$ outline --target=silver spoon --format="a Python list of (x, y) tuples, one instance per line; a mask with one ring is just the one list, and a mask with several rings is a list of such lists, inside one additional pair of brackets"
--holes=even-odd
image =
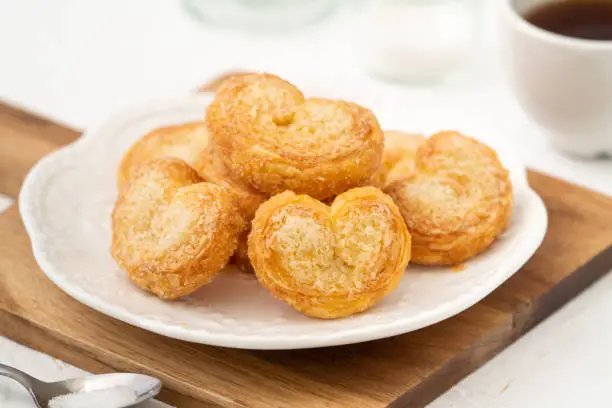
[(113, 374), (94, 375), (50, 383), (41, 381), (23, 372), (12, 367), (0, 364), (0, 376), (8, 377), (18, 382), (27, 389), (36, 403), (38, 408), (47, 408), (50, 400), (56, 397), (72, 393), (97, 391), (117, 389), (117, 387), (128, 388), (134, 392), (135, 400), (126, 405), (113, 407), (114, 408), (124, 408), (147, 400), (156, 396), (159, 392), (161, 388), (161, 382), (155, 378), (138, 374), (125, 374), (121, 373)]

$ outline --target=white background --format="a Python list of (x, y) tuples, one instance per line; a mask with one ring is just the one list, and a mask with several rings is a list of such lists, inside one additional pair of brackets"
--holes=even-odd
[[(496, 31), (496, 6), (501, 0), (481, 0), (484, 18), (483, 40), (472, 75), (453, 85), (419, 88), (380, 83), (368, 77), (361, 68), (356, 26), (349, 9), (321, 25), (298, 33), (275, 35), (247, 35), (202, 25), (187, 15), (180, 2), (175, 0), (90, 1), (76, 0), (0, 0), (0, 98), (43, 115), (77, 129), (82, 129), (105, 118), (110, 112), (140, 101), (185, 94), (218, 73), (234, 67), (271, 71), (289, 76), (305, 74), (331, 79), (340, 73), (344, 79), (370, 87), (377, 87), (409, 99), (467, 107), (475, 114), (495, 117), (504, 129), (503, 136), (511, 140), (529, 166), (612, 195), (612, 161), (586, 162), (563, 157), (550, 149), (542, 132), (521, 112), (505, 84), (502, 57)], [(429, 408), (539, 408), (612, 407), (612, 355), (608, 347), (612, 342), (612, 279), (611, 274), (432, 404)], [(44, 379), (75, 375), (78, 370), (0, 337), (0, 362), (13, 364)], [(26, 394), (8, 382), (0, 379), (0, 407), (23, 408), (32, 406)]]

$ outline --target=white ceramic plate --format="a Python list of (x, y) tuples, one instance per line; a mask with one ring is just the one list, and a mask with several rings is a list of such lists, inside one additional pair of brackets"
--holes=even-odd
[[(530, 257), (542, 241), (547, 225), (546, 211), (539, 197), (527, 186), (524, 168), (508, 149), (498, 142), (500, 132), (479, 117), (431, 108), (419, 110), (417, 105), (402, 109), (402, 101), (377, 98), (358, 100), (376, 112), (384, 128), (431, 132), (445, 128), (454, 128), (486, 141), (497, 149), (506, 167), (510, 170), (515, 189), (515, 208), (509, 228), (489, 250), (467, 263), (461, 273), (448, 268), (431, 268), (410, 266), (398, 289), (371, 310), (359, 315), (339, 320), (327, 321), (306, 318), (273, 297), (258, 285), (254, 277), (240, 273), (224, 273), (195, 294), (176, 302), (165, 302), (136, 289), (110, 256), (110, 217), (115, 198), (116, 167), (124, 151), (139, 137), (158, 126), (202, 120), (210, 94), (168, 102), (158, 103), (130, 110), (112, 118), (101, 126), (88, 132), (77, 142), (53, 153), (42, 160), (32, 169), (25, 182), (20, 197), (21, 214), (31, 239), (35, 258), (48, 277), (69, 295), (101, 312), (136, 326), (164, 335), (193, 342), (230, 347), (256, 349), (293, 349), (347, 344), (382, 338), (412, 331), (435, 323), (461, 312), (486, 296), (520, 268)], [(351, 97), (341, 92), (333, 92), (338, 96)]]

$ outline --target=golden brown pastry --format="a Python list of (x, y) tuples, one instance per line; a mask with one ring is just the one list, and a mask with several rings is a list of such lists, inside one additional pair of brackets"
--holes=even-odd
[(174, 299), (192, 292), (210, 281), (225, 265), (236, 248), (239, 236), (245, 228), (246, 224), (239, 211), (236, 196), (224, 187), (203, 181), (197, 172), (181, 159), (163, 158), (150, 161), (142, 165), (134, 176), (127, 191), (117, 200), (112, 218), (112, 255), (120, 266), (139, 287), (164, 299)]
[(249, 256), (259, 282), (276, 297), (308, 316), (329, 319), (344, 317), (366, 310), (374, 305), (397, 286), (410, 259), (410, 235), (397, 207), (390, 198), (378, 189), (371, 187), (364, 187), (350, 190), (340, 195), (328, 206), (306, 195), (297, 195), (292, 192), (287, 192), (274, 196), (259, 208), (253, 221), (248, 244)]
[(457, 264), (474, 256), (489, 246), (504, 229), (511, 215), (512, 203), (512, 187), (507, 171), (503, 167), (494, 150), (482, 143), (456, 132), (448, 131), (433, 135), (419, 149), (416, 160), (416, 174), (411, 178), (394, 182), (385, 190), (396, 202), (412, 235), (412, 262), (435, 265)]
[(259, 191), (274, 195), (287, 190), (310, 195), (321, 200), (337, 195), (350, 188), (364, 184), (379, 167), (383, 148), (383, 134), (375, 117), (372, 112), (356, 104), (344, 101), (314, 98), (306, 99), (296, 86), (268, 73), (233, 77), (224, 82), (207, 110), (206, 122), (213, 138), (223, 153), (224, 160), (234, 173), (239, 175)]
[(192, 166), (196, 163), (202, 152), (209, 145), (209, 137), (204, 122), (170, 126), (159, 128), (149, 133), (141, 138), (133, 144), (124, 156), (120, 165), (118, 175), (118, 187), (120, 192), (125, 191), (128, 186), (129, 182), (142, 164), (152, 159), (166, 157), (174, 157), (182, 159)]
[(224, 163), (221, 152), (213, 141), (211, 142), (194, 163), (194, 167), (202, 176), (207, 181), (226, 187), (235, 193), (238, 197), (239, 203), (246, 220), (249, 221), (253, 218), (256, 210), (269, 196), (259, 192), (238, 177), (232, 174), (228, 167)]
[(368, 184), (382, 189), (395, 181), (410, 177), (415, 172), (415, 160), (417, 151), (420, 145), (424, 143), (426, 139), (423, 135), (396, 131), (384, 131), (385, 145), (382, 162), (379, 168), (371, 178)]

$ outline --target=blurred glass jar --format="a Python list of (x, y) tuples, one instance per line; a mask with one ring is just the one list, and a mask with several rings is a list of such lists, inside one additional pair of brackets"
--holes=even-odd
[(318, 22), (337, 6), (336, 0), (184, 0), (185, 7), (203, 21), (221, 25), (230, 26), (241, 29), (255, 31), (293, 30), (309, 24)]
[(477, 29), (479, 25), (478, 10), (475, 0), (374, 0), (366, 4), (359, 22), (358, 34), (359, 44), (364, 63), (369, 72), (382, 78), (413, 83), (426, 83), (437, 82), (463, 70), (468, 64), (478, 48)]

